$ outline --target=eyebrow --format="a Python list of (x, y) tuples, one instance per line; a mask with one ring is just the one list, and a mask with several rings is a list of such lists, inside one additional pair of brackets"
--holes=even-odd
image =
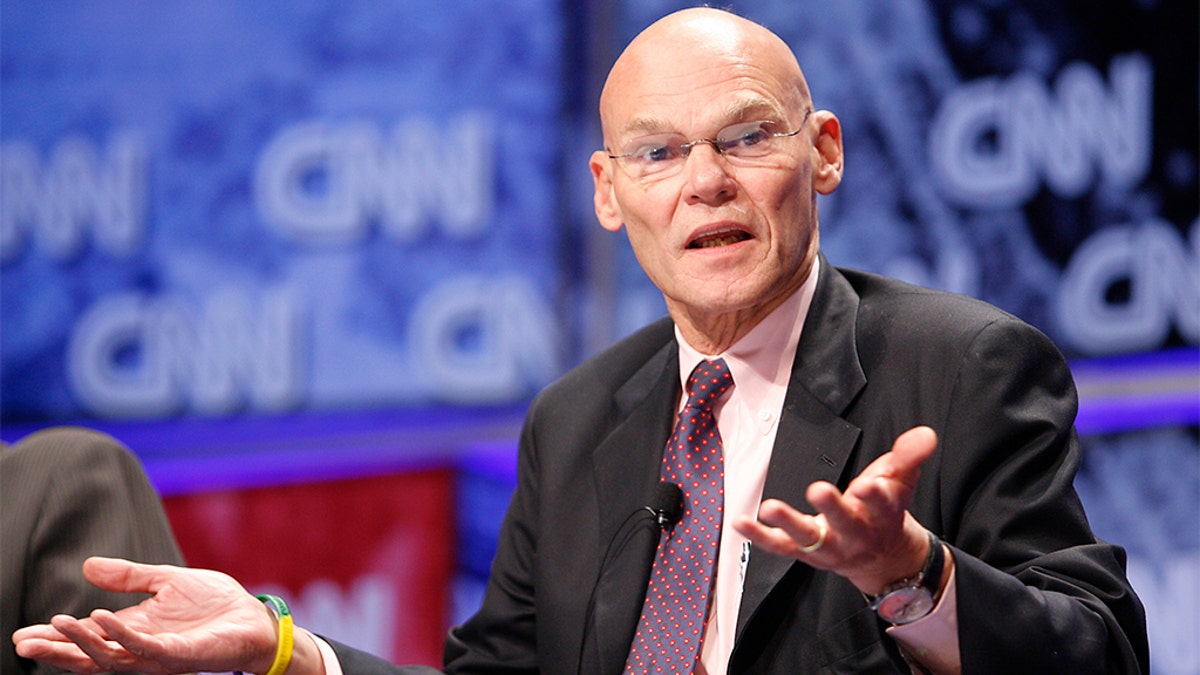
[(785, 111), (774, 101), (757, 96), (752, 96), (733, 101), (725, 110), (725, 118), (733, 123), (768, 118), (776, 118), (772, 121), (782, 121), (786, 116)]
[(662, 118), (654, 117), (636, 117), (624, 125), (621, 129), (619, 135), (621, 137), (627, 137), (632, 134), (637, 133), (660, 133), (672, 126)]
[[(774, 117), (774, 121), (783, 121), (785, 117), (784, 112), (777, 103), (759, 96), (752, 96), (734, 100), (726, 107), (721, 117), (725, 120), (720, 126), (742, 122)], [(681, 133), (676, 131), (669, 131), (673, 126), (663, 118), (655, 116), (640, 116), (632, 119), (621, 128), (619, 138), (628, 138), (634, 134)]]

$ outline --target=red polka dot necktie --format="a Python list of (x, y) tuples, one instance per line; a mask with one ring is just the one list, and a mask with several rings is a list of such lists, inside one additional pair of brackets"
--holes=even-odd
[(693, 673), (699, 655), (714, 574), (723, 515), (723, 448), (711, 406), (734, 384), (724, 360), (700, 362), (687, 381), (688, 400), (678, 416), (676, 427), (663, 455), (662, 479), (681, 486), (684, 496), (684, 510), (680, 523), (662, 533), (636, 634), (625, 667), (626, 675), (650, 673)]

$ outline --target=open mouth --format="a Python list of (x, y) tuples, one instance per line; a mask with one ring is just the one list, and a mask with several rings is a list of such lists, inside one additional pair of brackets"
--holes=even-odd
[(697, 237), (688, 243), (687, 248), (692, 249), (698, 249), (718, 247), (732, 244), (747, 240), (751, 238), (748, 232), (734, 228), (729, 228), (703, 234)]

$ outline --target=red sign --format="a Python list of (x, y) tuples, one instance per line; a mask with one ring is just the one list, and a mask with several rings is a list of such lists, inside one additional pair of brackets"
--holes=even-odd
[(396, 662), (439, 666), (448, 621), (454, 545), (453, 471), (448, 468), (366, 478), (166, 497), (165, 507), (188, 565), (230, 573), (252, 592), (273, 592), (288, 600), (298, 626)]

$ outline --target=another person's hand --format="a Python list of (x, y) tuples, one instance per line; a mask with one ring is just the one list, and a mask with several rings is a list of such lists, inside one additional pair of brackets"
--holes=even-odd
[(832, 571), (848, 579), (861, 591), (869, 595), (877, 594), (889, 584), (917, 574), (923, 567), (930, 541), (925, 529), (908, 511), (922, 465), (937, 448), (937, 436), (929, 427), (915, 427), (900, 435), (889, 452), (876, 459), (851, 481), (844, 493), (828, 482), (815, 482), (807, 488), (806, 498), (820, 512), (815, 516), (803, 514), (781, 500), (767, 499), (760, 505), (758, 521), (744, 516), (734, 522), (734, 528), (756, 545), (775, 554), (790, 556), (817, 568)]
[(115, 612), (99, 609), (81, 620), (65, 615), (54, 616), (49, 623), (22, 628), (12, 635), (19, 655), (79, 673), (95, 673), (105, 671), (133, 671), (150, 674), (226, 671), (266, 672), (273, 662), (277, 643), (276, 621), (270, 611), (233, 578), (219, 572), (162, 565), (146, 565), (113, 558), (89, 558), (82, 567), (86, 580), (102, 588), (120, 592), (152, 593), (151, 597), (137, 605)]

